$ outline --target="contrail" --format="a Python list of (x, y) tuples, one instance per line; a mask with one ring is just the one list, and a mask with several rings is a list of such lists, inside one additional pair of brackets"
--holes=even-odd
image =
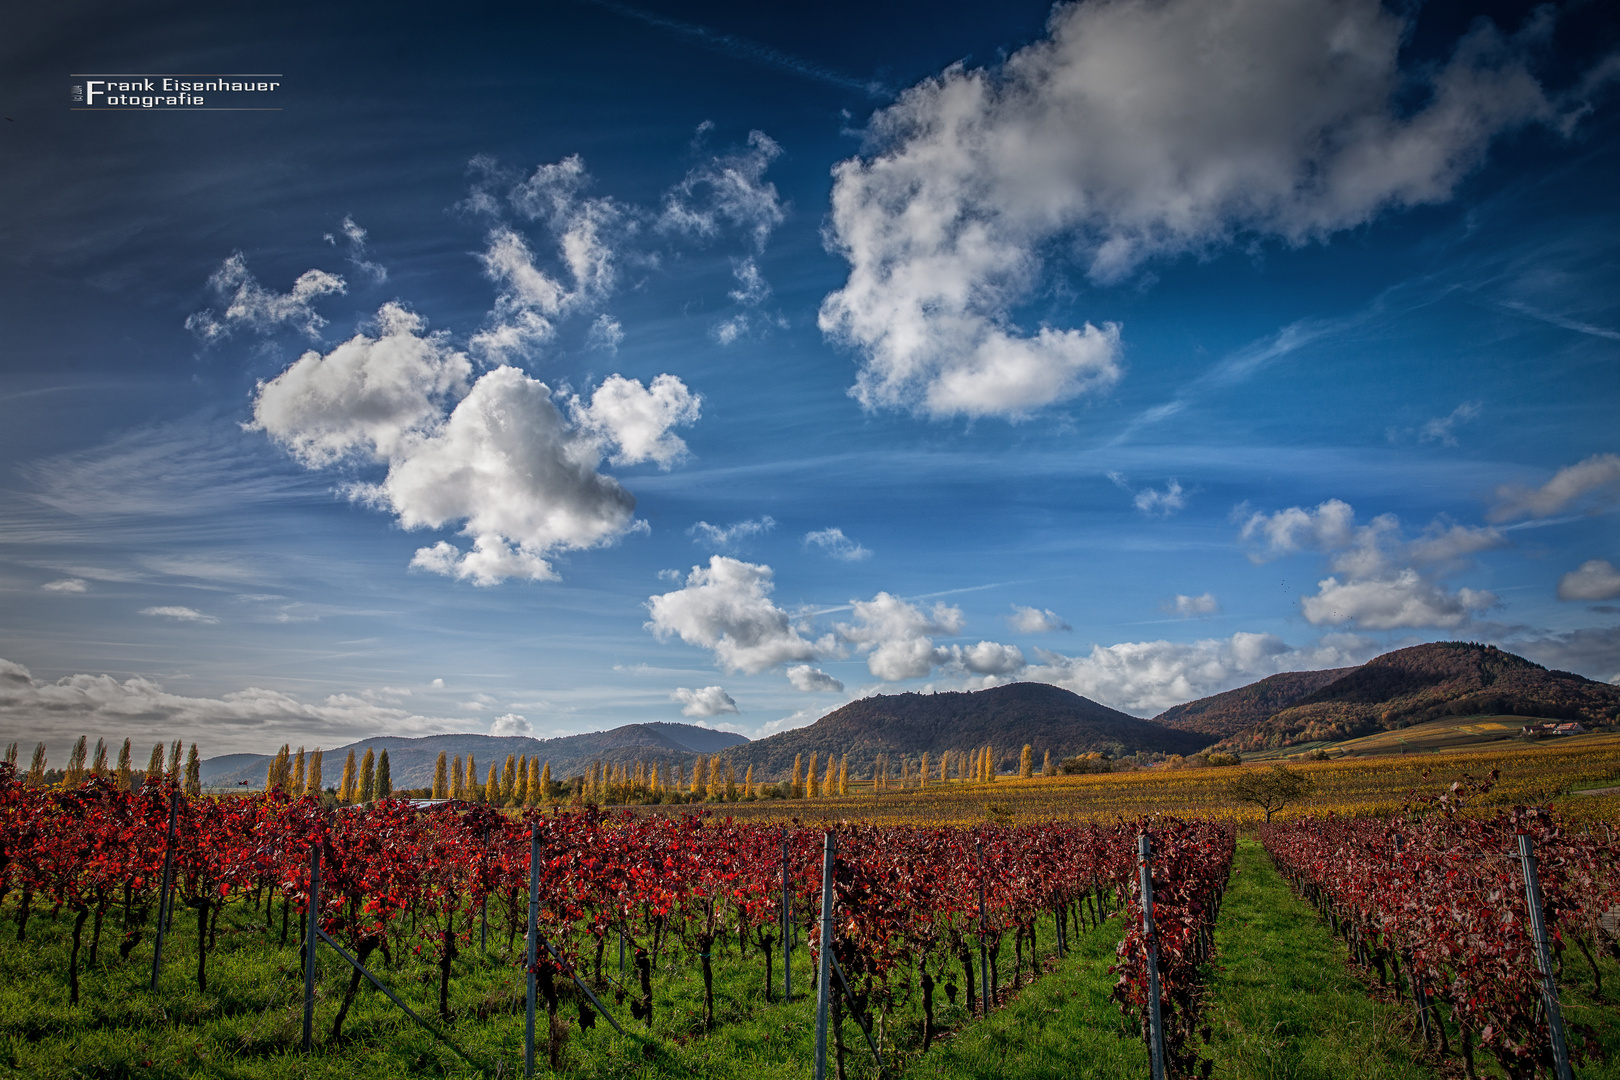
[(787, 54), (768, 46), (694, 24), (669, 18), (609, 0), (583, 0), (614, 13), (675, 34), (713, 50), (828, 84), (859, 91), (873, 98), (892, 96), (885, 86), (875, 81), (859, 79), (840, 72)]

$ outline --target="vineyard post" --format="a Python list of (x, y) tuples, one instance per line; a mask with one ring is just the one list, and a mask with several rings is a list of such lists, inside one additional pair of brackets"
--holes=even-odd
[(177, 822), (179, 792), (176, 787), (171, 790), (170, 808), (166, 834), (165, 851), (158, 915), (150, 989), (154, 994), (158, 988), (162, 954), (170, 907), (172, 902), (170, 894), (173, 880), (173, 855)]
[(534, 1073), (535, 1041), (535, 1021), (537, 986), (536, 974), (538, 933), (540, 839), (538, 833), (538, 827), (531, 827), (529, 905), (527, 928), (527, 996), (525, 1038), (525, 1077), (532, 1077)]
[(1551, 1040), (1557, 1080), (1573, 1080), (1545, 922), (1536, 860), (1532, 848), (1532, 839), (1527, 833), (1518, 833), (1517, 838), (1520, 859), (1524, 875), (1527, 901), (1538, 967), (1542, 978), (1542, 990)]
[(1153, 893), (1150, 838), (1144, 832), (1138, 838), (1138, 866), (1142, 899), (1144, 942), (1146, 950), (1148, 981), (1151, 1068), (1153, 1080), (1165, 1080), (1165, 1059), (1160, 996), (1156, 935), (1153, 910)]
[(302, 1038), (302, 1051), (307, 1054), (311, 1051), (314, 1010), (315, 1003), (314, 988), (315, 977), (321, 865), (321, 846), (318, 840), (311, 846), (309, 892), (306, 925), (303, 1019)]
[(825, 1080), (832, 953), (832, 918), (835, 836), (830, 831), (825, 834), (819, 942), (819, 967), (817, 989), (816, 1038), (814, 1080)]
[[(487, 891), (482, 899), (481, 910), (480, 943), (481, 951), (487, 956), (487, 942), (488, 920), (487, 916), (488, 904), (488, 896)], [(483, 832), (483, 840), (480, 853), (482, 859), (488, 861), (490, 830), (486, 828)]]
[(987, 922), (984, 879), (984, 859), (982, 839), (976, 839), (976, 847), (978, 874), (977, 892), (978, 906), (978, 928), (980, 959), (980, 972), (981, 992), (980, 996), (981, 1014), (987, 1016), (990, 1009), (989, 967), (985, 938), (987, 931)]
[(782, 937), (784, 982), (783, 986), (784, 1002), (792, 1002), (791, 987), (792, 913), (791, 915), (788, 858), (788, 844), (785, 827), (781, 835), (782, 865)]

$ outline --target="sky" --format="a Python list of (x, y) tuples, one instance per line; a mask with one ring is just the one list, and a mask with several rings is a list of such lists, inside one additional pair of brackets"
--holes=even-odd
[[(46, 742), (59, 761), (75, 737), (196, 740), (204, 756), (452, 731), (554, 736), (658, 719), (762, 735), (808, 723), (858, 696), (1045, 680), (1140, 717), (1285, 670), (1346, 666), (1425, 640), (1483, 641), (1597, 680), (1620, 681), (1620, 23), (1605, 4), (1400, 4), (1353, 0), (1112, 0), (782, 5), (565, 0), (527, 5), (58, 3), (18, 11), (0, 59), (0, 741)], [(275, 82), (263, 91), (113, 98), (113, 82), (167, 77)]]

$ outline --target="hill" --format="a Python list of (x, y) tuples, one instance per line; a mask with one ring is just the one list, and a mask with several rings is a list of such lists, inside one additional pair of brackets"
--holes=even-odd
[(1173, 707), (1153, 718), (1155, 722), (1180, 730), (1207, 736), (1210, 741), (1224, 739), (1265, 721), (1277, 712), (1355, 669), (1342, 668), (1314, 671), (1288, 672), (1273, 675), (1252, 684)]
[(848, 755), (852, 770), (866, 776), (879, 753), (891, 754), (893, 768), (899, 768), (899, 756), (971, 750), (991, 744), (999, 771), (1016, 770), (1022, 746), (1032, 744), (1038, 764), (1049, 749), (1056, 759), (1094, 750), (1120, 754), (1141, 750), (1191, 754), (1210, 740), (1111, 709), (1064, 689), (1044, 683), (1017, 683), (973, 692), (883, 694), (851, 702), (809, 726), (756, 740), (730, 754), (739, 769), (753, 764), (757, 778), (782, 779), (790, 773), (796, 755)]
[[(1551, 670), (1490, 645), (1441, 641), (1386, 653), (1305, 693), (1244, 730), (1228, 732), (1220, 743), (1221, 749), (1253, 750), (1322, 741), (1336, 742), (1407, 727), (1446, 716), (1501, 715), (1575, 719), (1611, 725), (1620, 714), (1620, 688), (1567, 672)], [(1183, 717), (1203, 715), (1197, 709), (1214, 698), (1180, 707)]]
[[(688, 762), (695, 753), (714, 753), (749, 742), (743, 735), (682, 724), (660, 722), (626, 725), (610, 730), (543, 740), (526, 737), (500, 737), (477, 734), (447, 734), (417, 738), (378, 737), (326, 750), (323, 755), (323, 781), (328, 788), (337, 785), (347, 753), (352, 749), (359, 760), (368, 748), (377, 753), (387, 749), (395, 788), (425, 787), (431, 784), (438, 754), (442, 751), (452, 759), (473, 754), (481, 780), (491, 764), (502, 764), (508, 754), (534, 756), (551, 763), (554, 775), (559, 778), (580, 773), (591, 761), (620, 762), (642, 761), (667, 763)], [(244, 779), (252, 789), (263, 785), (271, 755), (234, 754), (202, 761), (201, 777), (204, 785), (234, 787)]]

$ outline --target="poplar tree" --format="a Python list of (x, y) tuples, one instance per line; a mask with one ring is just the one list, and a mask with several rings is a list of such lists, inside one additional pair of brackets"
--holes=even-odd
[(948, 750), (940, 755), (939, 779), (942, 784), (948, 781), (948, 771), (951, 754)]
[[(45, 743), (42, 741), (37, 743), (26, 778), (27, 785), (31, 787), (41, 787), (44, 783), (44, 776), (48, 764)], [(161, 755), (161, 743), (158, 750)]]
[(920, 756), (917, 777), (919, 788), (926, 788), (928, 782), (931, 763), (928, 751), (923, 751)]
[(338, 791), (338, 799), (341, 804), (350, 804), (354, 801), (357, 794), (357, 772), (355, 751), (351, 748), (348, 752)]
[(529, 784), (528, 779), (527, 756), (520, 756), (517, 761), (515, 777), (510, 801), (512, 805), (522, 806), (526, 802)]
[[(528, 781), (526, 785), (526, 797), (524, 801), (527, 806), (538, 806), (542, 797), (542, 778), (538, 757), (530, 757), (528, 764)], [(547, 770), (549, 774), (549, 761)]]
[(987, 745), (985, 749), (985, 774), (986, 782), (993, 783), (996, 779), (996, 769), (992, 746)]
[(746, 768), (743, 784), (743, 789), (744, 795), (750, 797), (755, 795), (753, 784), (753, 768), (751, 763)]
[(291, 771), (289, 793), (295, 796), (303, 794), (306, 783), (306, 756), (304, 746), (299, 746)]
[(549, 804), (553, 801), (551, 792), (552, 780), (551, 766), (548, 759), (542, 769), (540, 779), (541, 798)]
[(802, 763), (801, 756), (796, 754), (790, 781), (790, 798), (802, 798), (804, 794)]
[(838, 795), (843, 796), (848, 795), (849, 777), (847, 753), (842, 755), (840, 761), (837, 781), (838, 785)]
[(1042, 771), (1042, 777), (1049, 777), (1055, 775), (1056, 769), (1051, 750), (1049, 748), (1045, 753)]
[(1020, 770), (1019, 775), (1021, 779), (1033, 778), (1033, 750), (1031, 744), (1025, 744), (1020, 754)]
[(727, 802), (736, 802), (738, 798), (735, 770), (732, 759), (728, 756), (725, 762), (725, 786), (724, 796)]
[(663, 763), (655, 762), (651, 765), (650, 784), (650, 790), (655, 799), (661, 798), (663, 785)]
[(375, 785), (375, 795), (378, 800), (392, 798), (393, 794), (391, 775), (391, 768), (387, 750), (383, 748), (377, 762)]
[(164, 757), (164, 745), (160, 742), (154, 746), (149, 761), (143, 780), (147, 782), (156, 782), (162, 780)]
[(500, 783), (497, 766), (492, 763), (488, 771), (484, 792), (484, 801), (493, 806), (499, 806), (500, 788)]
[(909, 788), (911, 780), (911, 763), (908, 755), (902, 755), (902, 766), (900, 782), (901, 791), (903, 791)]
[(200, 758), (197, 744), (193, 741), (188, 752), (185, 769), (184, 791), (187, 796), (196, 797), (201, 795), (200, 766)]
[(483, 794), (482, 788), (479, 782), (473, 754), (469, 753), (466, 760), (465, 770), (464, 797), (471, 801), (477, 801), (481, 799)]
[(359, 777), (358, 803), (369, 804), (375, 798), (375, 759), (373, 749), (368, 747), (361, 762)]
[(105, 775), (108, 771), (107, 759), (108, 755), (108, 749), (104, 738), (98, 738), (92, 759), (91, 770), (92, 775), (99, 777)]
[(183, 740), (177, 738), (173, 744), (168, 761), (167, 774), (169, 779), (178, 783), (181, 779), (182, 757), (184, 751)]
[(816, 752), (812, 752), (809, 757), (806, 775), (806, 798), (816, 798), (820, 795), (819, 779), (817, 771), (818, 763), (818, 756)]
[(83, 783), (86, 773), (85, 765), (88, 753), (87, 737), (81, 735), (74, 745), (72, 750), (64, 777), (64, 786), (68, 788), (76, 787)]
[(19, 744), (15, 741), (8, 745), (4, 758), (4, 764), (8, 765), (15, 769), (18, 757)]
[(516, 755), (509, 753), (502, 771), (499, 792), (499, 797), (495, 804), (499, 806), (504, 806), (511, 800), (516, 777)]
[(826, 760), (826, 767), (821, 789), (823, 797), (830, 797), (837, 793), (836, 783), (837, 779), (837, 767), (830, 752)]
[(308, 771), (304, 793), (320, 798), (323, 794), (322, 781), (322, 768), (323, 752), (318, 746), (311, 756)]
[(271, 760), (267, 768), (267, 776), (264, 790), (267, 794), (273, 792), (284, 791), (288, 782), (289, 758), (289, 746), (285, 743)]
[(700, 754), (694, 763), (690, 792), (700, 798), (706, 793), (707, 767), (706, 759)]
[[(126, 737), (120, 751), (117, 762), (117, 785), (120, 790), (130, 790), (132, 779), (132, 764), (131, 760), (132, 750), (131, 740)], [(16, 747), (13, 743), (8, 760), (15, 765), (15, 753)]]
[(442, 800), (448, 798), (448, 768), (446, 751), (441, 750), (437, 757), (431, 790), (431, 799)]

